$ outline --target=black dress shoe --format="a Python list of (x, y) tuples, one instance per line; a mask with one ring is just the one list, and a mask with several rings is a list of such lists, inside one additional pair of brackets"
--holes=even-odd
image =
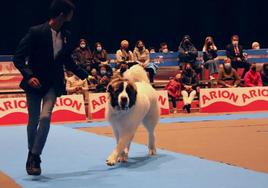
[(26, 170), (29, 176), (30, 175), (39, 176), (41, 173), (41, 168), (40, 166), (41, 160), (39, 155), (36, 155), (29, 152), (28, 157), (26, 164)]

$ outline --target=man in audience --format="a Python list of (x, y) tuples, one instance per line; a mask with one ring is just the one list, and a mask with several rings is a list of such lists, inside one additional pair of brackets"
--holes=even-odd
[(239, 43), (239, 36), (237, 35), (233, 35), (231, 39), (231, 44), (227, 45), (226, 50), (226, 56), (231, 59), (231, 63), (232, 67), (236, 70), (239, 68), (244, 68), (244, 71), (242, 75), (242, 77), (243, 79), (246, 73), (249, 69), (250, 68), (250, 64), (248, 63), (244, 53), (243, 48)]
[(252, 45), (252, 49), (257, 50), (261, 49), (260, 48), (260, 46), (259, 42), (253, 42)]
[(246, 73), (244, 79), (246, 88), (247, 87), (261, 86), (263, 85), (262, 82), (261, 75), (257, 70), (257, 68), (256, 63), (252, 63), (250, 70)]
[(88, 89), (88, 84), (86, 79), (82, 80), (75, 75), (72, 76), (66, 79), (66, 88), (67, 94), (83, 94), (85, 98), (87, 92), (89, 88)]
[(231, 60), (228, 58), (227, 57), (224, 61), (224, 64), (222, 69), (220, 70), (218, 80), (218, 84), (222, 87), (231, 88), (238, 87), (240, 83), (240, 79), (235, 69), (232, 68), (231, 64)]
[(160, 44), (160, 47), (159, 52), (162, 53), (166, 53), (164, 54), (169, 53), (169, 51), (168, 46), (166, 42), (164, 42)]

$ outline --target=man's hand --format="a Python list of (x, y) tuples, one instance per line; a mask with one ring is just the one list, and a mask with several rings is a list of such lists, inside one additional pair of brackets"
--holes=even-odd
[(42, 87), (41, 86), (41, 85), (38, 79), (34, 77), (33, 77), (29, 79), (28, 84), (32, 87), (37, 89)]

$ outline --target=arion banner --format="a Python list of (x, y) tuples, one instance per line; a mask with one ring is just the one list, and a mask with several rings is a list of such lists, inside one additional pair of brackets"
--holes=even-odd
[[(84, 100), (82, 95), (68, 95), (58, 98), (52, 113), (52, 122), (71, 122), (84, 121), (86, 120), (85, 107)], [(27, 124), (28, 119), (27, 104), (25, 96), (20, 98), (4, 98), (0, 99), (0, 125), (18, 125)]]
[[(90, 93), (89, 96), (89, 106), (88, 104), (89, 112), (89, 118), (93, 120), (100, 120), (105, 118), (105, 113), (107, 106), (107, 98), (108, 94), (106, 93)], [(161, 115), (168, 115), (169, 113), (169, 103), (167, 91), (157, 91), (158, 97), (159, 106)]]
[(213, 113), (214, 112), (230, 112), (253, 111), (264, 111), (268, 110), (268, 87), (244, 87), (240, 88), (226, 88), (200, 89), (200, 111), (203, 112)]

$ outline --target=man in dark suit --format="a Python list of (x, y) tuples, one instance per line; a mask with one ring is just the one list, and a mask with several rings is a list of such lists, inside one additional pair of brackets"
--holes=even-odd
[(243, 71), (242, 78), (243, 78), (248, 70), (249, 70), (250, 66), (250, 65), (247, 61), (245, 56), (243, 52), (243, 48), (239, 43), (239, 37), (238, 35), (234, 35), (233, 37), (232, 35), (231, 41), (232, 43), (228, 45), (227, 44), (226, 51), (226, 56), (231, 59), (231, 63), (232, 67), (236, 70), (239, 68), (244, 68), (244, 73)]
[[(75, 7), (69, 0), (54, 0), (51, 5), (50, 10), (50, 18), (48, 22), (37, 26), (31, 27), (19, 44), (15, 53), (13, 61), (16, 67), (21, 73), (23, 75), (23, 79), (20, 85), (22, 89), (24, 89), (26, 93), (29, 117), (27, 129), (28, 137), (28, 147), (29, 151), (26, 166), (26, 170), (29, 175), (41, 175), (41, 169), (40, 165), (41, 161), (40, 156), (45, 145), (50, 126), (51, 114), (57, 98), (58, 97), (65, 93), (64, 67), (72, 72), (82, 79), (88, 78), (88, 73), (74, 63), (71, 57), (72, 50), (70, 46), (70, 33), (65, 29), (64, 25), (71, 21)], [(42, 103), (42, 110), (41, 107), (41, 101)]]

